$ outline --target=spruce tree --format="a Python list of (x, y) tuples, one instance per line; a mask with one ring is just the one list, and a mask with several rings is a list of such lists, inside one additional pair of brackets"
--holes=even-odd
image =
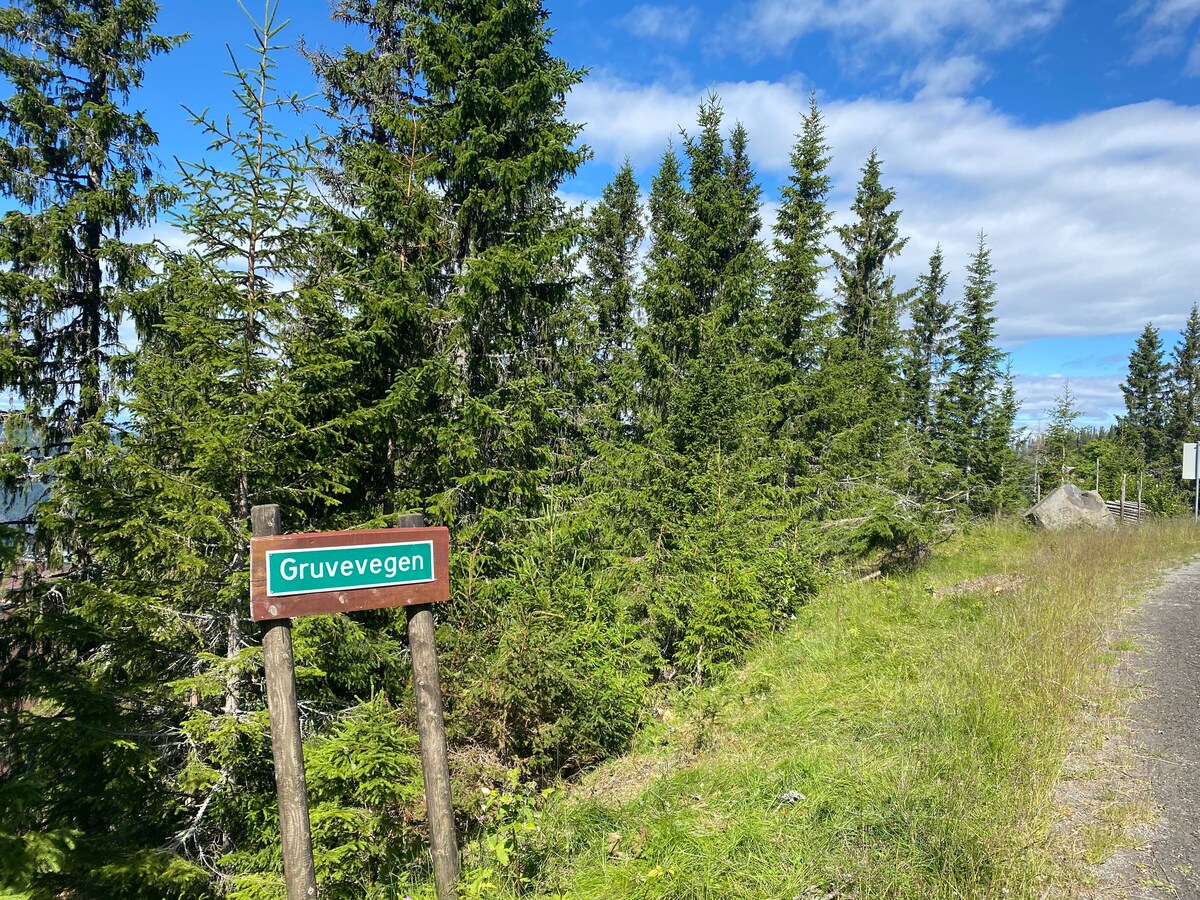
[(1025, 502), (1023, 489), (1028, 469), (1023, 463), (1018, 448), (1022, 433), (1016, 423), (1021, 406), (1017, 393), (1010, 359), (1006, 364), (998, 393), (988, 409), (985, 430), (985, 447), (983, 471), (987, 479), (978, 495), (976, 508), (992, 512), (1015, 509)]
[(633, 320), (638, 250), (644, 233), (638, 189), (631, 166), (627, 159), (612, 182), (605, 187), (600, 200), (591, 213), (584, 239), (585, 255), (588, 265), (588, 277), (585, 291), (594, 309), (602, 356), (610, 356), (618, 351), (628, 349), (634, 326)]
[(1194, 303), (1179, 341), (1173, 349), (1170, 367), (1170, 393), (1168, 433), (1169, 445), (1167, 449), (1170, 454), (1178, 454), (1183, 443), (1196, 442), (1200, 433), (1200, 309)]
[(760, 339), (760, 292), (766, 256), (758, 239), (760, 194), (747, 154), (747, 137), (741, 125), (735, 126), (728, 151), (721, 130), (723, 114), (718, 97), (710, 96), (698, 110), (699, 133), (685, 137), (688, 171), (681, 271), (688, 306), (684, 318), (693, 320), (690, 330), (696, 342), (688, 355), (669, 415), (675, 446), (683, 453), (702, 455), (708, 448), (721, 445), (727, 453), (749, 436), (742, 417), (750, 413), (751, 347)]
[[(337, 15), (369, 34), (372, 47), (310, 54), (341, 127), (333, 137), (320, 174), (336, 201), (318, 210), (319, 252), (305, 287), (336, 302), (345, 322), (327, 324), (351, 363), (348, 403), (330, 420), (356, 444), (354, 473), (336, 519), (357, 524), (389, 521), (392, 510), (417, 508), (452, 528), (455, 601), (438, 609), (445, 696), (459, 742), (482, 741), (512, 764), (534, 772), (581, 765), (626, 739), (643, 674), (638, 668), (611, 660), (623, 643), (619, 612), (588, 605), (580, 562), (598, 554), (557, 523), (556, 510), (586, 508), (581, 464), (595, 436), (580, 419), (596, 386), (577, 381), (594, 373), (594, 344), (583, 338), (572, 248), (582, 233), (579, 220), (557, 200), (556, 190), (585, 154), (572, 146), (577, 129), (562, 118), (564, 93), (579, 75), (549, 54), (545, 12), (536, 3), (424, 4), (356, 0), (338, 5)], [(355, 654), (382, 661), (389, 678), (371, 676), (370, 690), (392, 703), (397, 695), (385, 646), (403, 647), (402, 616), (382, 610), (367, 620)], [(381, 852), (399, 855), (417, 808), (397, 803), (383, 819)], [(605, 693), (619, 700), (603, 722), (586, 714)], [(630, 323), (614, 312), (607, 339)], [(538, 646), (538, 654), (512, 653), (514, 644)], [(324, 393), (318, 380), (305, 393)]]
[(141, 112), (128, 106), (132, 94), (141, 84), (145, 65), (183, 40), (153, 33), (158, 4), (149, 0), (19, 0), (0, 13), (0, 74), (12, 91), (0, 105), (0, 191), (11, 207), (0, 221), (0, 311), (5, 339), (0, 348), (0, 381), (18, 396), (27, 434), (34, 434), (42, 452), (55, 454), (87, 423), (98, 420), (110, 395), (110, 359), (117, 350), (122, 313), (131, 291), (146, 279), (145, 248), (128, 242), (125, 232), (148, 223), (173, 199), (173, 191), (158, 180), (151, 154), (158, 138)]
[(671, 389), (678, 380), (680, 368), (699, 343), (698, 320), (692, 312), (684, 277), (685, 230), (687, 214), (680, 162), (673, 147), (668, 147), (652, 182), (648, 203), (649, 213), (649, 246), (639, 297), (647, 319), (646, 328), (638, 346), (638, 362), (642, 373), (643, 429), (651, 428), (664, 418)]
[(312, 291), (325, 295), (341, 314), (310, 331), (315, 351), (329, 339), (344, 344), (346, 371), (326, 371), (328, 382), (314, 369), (308, 393), (328, 400), (316, 423), (341, 421), (353, 473), (343, 513), (356, 523), (424, 506), (431, 495), (444, 489), (442, 447), (426, 429), (439, 410), (438, 391), (447, 376), (435, 345), (443, 321), (444, 265), (450, 238), (442, 224), (442, 202), (435, 187), (434, 113), (426, 102), (419, 62), (421, 11), (408, 0), (346, 0), (335, 7), (334, 18), (368, 34), (369, 50), (345, 46), (337, 53), (305, 49), (321, 83), (329, 116), (340, 125), (324, 144), (316, 172), (330, 201), (314, 205), (315, 257), (305, 282)]
[(887, 271), (888, 262), (900, 253), (908, 240), (899, 235), (898, 224), (901, 210), (891, 208), (896, 196), (894, 190), (883, 186), (880, 179), (882, 164), (877, 152), (873, 151), (862, 169), (862, 175), (851, 210), (855, 217), (854, 222), (836, 228), (844, 249), (832, 252), (838, 276), (837, 287), (840, 331), (859, 350), (876, 357), (893, 359), (899, 342), (899, 318), (902, 299), (894, 291), (894, 276)]
[(744, 322), (757, 331), (762, 312), (761, 303), (767, 262), (764, 248), (758, 237), (762, 227), (761, 210), (761, 188), (758, 184), (748, 154), (749, 139), (743, 123), (737, 122), (730, 134), (729, 149), (725, 164), (731, 214), (725, 227), (728, 232), (728, 260), (725, 265), (722, 303), (726, 311), (721, 320), (732, 326)]
[(910, 566), (924, 559), (937, 536), (946, 533), (948, 512), (938, 499), (945, 491), (941, 471), (905, 419), (902, 402), (900, 313), (909, 295), (895, 292), (894, 277), (886, 268), (907, 242), (899, 233), (900, 210), (893, 208), (895, 192), (881, 184), (881, 161), (874, 151), (864, 166), (852, 210), (855, 217), (849, 224), (836, 228), (843, 250), (831, 252), (837, 273), (838, 327), (818, 374), (823, 390), (809, 419), (814, 448), (813, 473), (804, 486), (808, 494), (821, 498), (813, 512), (827, 520), (826, 538), (837, 551), (869, 555), (886, 568)]
[(953, 355), (954, 365), (939, 403), (938, 418), (948, 460), (963, 473), (968, 493), (980, 509), (980, 502), (997, 483), (998, 473), (997, 461), (990, 456), (991, 442), (990, 431), (994, 423), (993, 409), (999, 400), (1002, 353), (995, 344), (995, 283), (992, 279), (994, 272), (984, 235), (980, 233), (976, 250), (968, 267), (963, 299), (957, 314)]
[[(138, 310), (144, 336), (123, 387), (125, 430), (119, 443), (90, 428), (57, 463), (58, 487), (73, 527), (90, 546), (91, 578), (78, 588), (81, 621), (99, 635), (100, 648), (81, 667), (102, 695), (120, 696), (115, 715), (94, 702), (74, 709), (84, 729), (113, 734), (123, 755), (90, 760), (79, 790), (85, 799), (101, 799), (140, 827), (110, 829), (107, 864), (80, 857), (81, 883), (95, 887), (103, 870), (107, 896), (203, 896), (214, 887), (253, 895), (279, 883), (274, 796), (256, 631), (247, 620), (247, 513), (254, 502), (280, 502), (288, 528), (303, 527), (306, 514), (343, 495), (343, 443), (328, 427), (316, 428), (300, 366), (341, 367), (341, 360), (297, 351), (297, 341), (314, 320), (331, 318), (319, 296), (287, 287), (308, 259), (306, 147), (282, 136), (280, 115), (296, 98), (275, 92), (272, 69), (280, 28), (270, 5), (255, 29), (258, 57), (250, 67), (233, 66), (236, 115), (219, 118), (199, 116), (196, 123), (211, 139), (214, 161), (182, 166), (188, 205), (178, 224), (191, 246), (163, 258), (162, 286)], [(413, 743), (385, 698), (405, 675), (395, 634), (373, 641), (354, 620), (321, 618), (298, 622), (295, 637), (304, 709), (322, 712), (305, 723), (310, 760), (309, 784), (318, 868), (330, 896), (361, 894), (408, 839), (396, 819), (415, 796)], [(115, 786), (104, 778), (112, 764), (143, 775)], [(360, 744), (353, 773), (338, 768), (348, 742)], [(359, 705), (374, 680), (374, 701)], [(359, 842), (356, 854), (343, 853), (350, 840)]]
[[(697, 118), (699, 129), (695, 135), (684, 134), (684, 150), (687, 161), (688, 183), (686, 198), (688, 214), (685, 220), (683, 278), (687, 289), (689, 306), (686, 315), (699, 320), (716, 310), (722, 276), (742, 236), (739, 222), (741, 211), (734, 206), (733, 184), (727, 176), (727, 154), (721, 130), (723, 111), (716, 95), (710, 95), (700, 106)], [(693, 356), (701, 349), (698, 342), (687, 355)]]
[(930, 258), (927, 271), (919, 276), (911, 310), (912, 323), (909, 330), (904, 362), (906, 407), (908, 420), (921, 432), (928, 434), (933, 430), (936, 408), (951, 366), (954, 331), (955, 303), (943, 300), (948, 279), (941, 248), (938, 244)]
[(900, 210), (892, 208), (896, 193), (880, 183), (881, 162), (873, 151), (863, 169), (853, 206), (854, 221), (836, 229), (844, 249), (831, 251), (837, 273), (838, 328), (820, 376), (828, 389), (813, 420), (817, 430), (835, 450), (835, 456), (847, 463), (855, 459), (879, 462), (894, 443), (895, 428), (902, 419), (899, 393), (901, 337), (899, 329), (900, 306), (905, 298), (894, 291), (894, 276), (886, 270), (888, 262), (898, 255), (906, 242), (898, 233)]
[(732, 242), (734, 255), (743, 252), (757, 236), (762, 225), (760, 210), (761, 189), (755, 180), (755, 174), (748, 154), (749, 138), (744, 126), (739, 120), (730, 133), (729, 150), (726, 166), (731, 192), (737, 208), (736, 215), (737, 228)]
[(823, 263), (832, 215), (826, 204), (832, 181), (827, 171), (830, 160), (824, 125), (814, 94), (810, 98), (810, 107), (790, 156), (791, 174), (781, 192), (781, 203), (775, 226), (775, 258), (771, 268), (771, 330), (779, 356), (786, 362), (788, 371), (778, 377), (785, 378), (811, 373), (817, 362), (819, 352), (825, 343), (830, 323), (826, 301), (820, 296), (820, 282), (827, 268)]
[[(153, 32), (158, 5), (144, 0), (129, 2), (22, 0), (0, 10), (0, 70), (8, 92), (0, 106), (0, 187), (8, 210), (0, 221), (0, 311), (5, 339), (0, 344), (0, 379), (17, 401), (5, 418), (5, 483), (35, 509), (17, 526), (10, 562), (24, 555), (18, 590), (9, 589), (4, 617), (5, 647), (0, 659), (0, 800), (0, 885), (25, 893), (56, 897), (81, 890), (97, 896), (126, 896), (129, 891), (166, 894), (171, 885), (156, 851), (173, 824), (171, 809), (155, 804), (164, 776), (153, 768), (158, 751), (137, 736), (149, 731), (152, 704), (142, 704), (147, 656), (136, 628), (113, 628), (120, 618), (96, 603), (90, 584), (102, 575), (97, 544), (78, 523), (86, 518), (66, 485), (93, 442), (108, 446), (118, 425), (113, 357), (120, 353), (122, 313), (150, 277), (145, 247), (130, 242), (125, 233), (150, 221), (176, 194), (158, 180), (152, 152), (158, 138), (143, 114), (129, 105), (149, 61), (182, 42)], [(28, 478), (37, 462), (46, 460), (43, 485), (30, 487)], [(100, 466), (81, 479), (90, 497), (98, 489)], [(196, 882), (197, 872), (178, 872), (180, 881)]]
[[(657, 236), (656, 221), (674, 220), (669, 227), (677, 228), (681, 307), (669, 315), (683, 327), (687, 338), (678, 359), (695, 357), (706, 340), (712, 340), (714, 326), (720, 329), (736, 327), (744, 315), (756, 314), (765, 255), (756, 235), (761, 227), (760, 192), (748, 156), (748, 140), (744, 127), (735, 125), (728, 149), (721, 131), (724, 113), (715, 94), (704, 101), (699, 108), (697, 134), (684, 134), (684, 149), (687, 162), (687, 190), (676, 193), (669, 184), (678, 168), (677, 160), (665, 159), (651, 203), (651, 233)], [(647, 311), (662, 305), (652, 300), (647, 303)], [(661, 209), (656, 218), (655, 207), (676, 206), (676, 210)]]
[(1050, 413), (1050, 419), (1042, 441), (1050, 471), (1057, 470), (1061, 484), (1067, 484), (1072, 468), (1071, 463), (1071, 451), (1074, 445), (1077, 431), (1074, 423), (1082, 413), (1077, 406), (1075, 397), (1067, 380), (1064, 384), (1062, 392), (1056, 397)]
[(765, 253), (757, 235), (761, 224), (760, 201), (744, 127), (735, 124), (727, 143), (722, 133), (722, 113), (717, 97), (708, 97), (699, 108), (697, 132), (684, 135), (687, 177), (673, 148), (666, 153), (649, 195), (650, 243), (640, 297), (648, 321), (637, 347), (643, 405), (643, 444), (623, 455), (618, 483), (635, 483), (623, 496), (625, 508), (639, 510), (626, 554), (647, 560), (654, 575), (630, 612), (633, 621), (644, 621), (661, 655), (660, 667), (687, 672), (695, 684), (735, 659), (745, 646), (745, 633), (757, 633), (770, 618), (770, 600), (749, 587), (752, 564), (742, 543), (727, 540), (731, 529), (757, 533), (766, 509), (791, 510), (790, 497), (767, 486), (780, 470), (764, 429), (761, 363)]
[(595, 327), (594, 376), (603, 419), (602, 430), (608, 434), (632, 425), (632, 396), (635, 378), (630, 366), (637, 325), (635, 321), (635, 292), (637, 287), (638, 253), (645, 232), (638, 188), (631, 166), (627, 160), (611, 183), (604, 188), (601, 198), (590, 215), (583, 239), (583, 248), (588, 271), (581, 293), (588, 315)]
[(449, 231), (438, 352), (444, 363), (440, 392), (449, 398), (427, 439), (437, 441), (450, 464), (442, 474), (442, 488), (433, 499), (438, 515), (451, 522), (465, 516), (493, 528), (517, 514), (541, 509), (540, 486), (551, 460), (548, 454), (559, 400), (554, 386), (561, 342), (556, 329), (572, 292), (569, 254), (579, 235), (579, 225), (555, 192), (589, 155), (574, 145), (581, 129), (564, 118), (566, 94), (583, 76), (550, 53), (547, 13), (540, 0), (484, 0), (476, 5), (434, 0), (421, 18), (418, 57), (432, 112), (430, 118), (431, 175), (440, 194)]
[(1163, 349), (1159, 331), (1148, 322), (1130, 354), (1127, 379), (1121, 386), (1127, 413), (1119, 419), (1118, 427), (1122, 436), (1138, 453), (1142, 466), (1155, 471), (1165, 466), (1166, 442), (1165, 430), (1167, 425), (1169, 387), (1167, 379), (1168, 369), (1163, 357)]
[[(484, 741), (509, 760), (544, 770), (575, 765), (627, 735), (629, 715), (615, 714), (610, 725), (563, 712), (597, 707), (604, 692), (621, 693), (614, 682), (640, 682), (641, 673), (616, 670), (609, 657), (620, 633), (611, 616), (598, 616), (576, 581), (575, 546), (566, 542), (558, 506), (577, 478), (569, 373), (579, 365), (572, 317), (577, 261), (572, 255), (582, 231), (580, 219), (557, 196), (561, 185), (589, 155), (575, 143), (581, 129), (565, 118), (565, 95), (583, 74), (551, 54), (546, 10), (538, 0), (485, 0), (472, 4), (435, 0), (421, 8), (414, 30), (415, 57), (426, 89), (431, 181), (438, 196), (445, 243), (434, 346), (438, 403), (422, 424), (422, 439), (439, 450), (438, 489), (427, 498), (426, 510), (451, 527), (460, 562), (469, 572), (455, 602), (440, 612), (446, 627), (446, 696), (461, 739)], [(536, 658), (514, 651), (517, 646), (538, 646)]]
[[(247, 621), (248, 520), (251, 504), (276, 500), (289, 507), (311, 496), (328, 498), (340, 489), (328, 466), (296, 464), (307, 452), (303, 398), (288, 384), (289, 334), (299, 308), (297, 297), (274, 283), (294, 275), (305, 256), (300, 226), (308, 196), (302, 146), (287, 142), (276, 123), (280, 111), (296, 102), (274, 88), (275, 6), (267, 6), (265, 21), (255, 24), (257, 58), (249, 68), (233, 62), (236, 117), (195, 116), (218, 161), (183, 165), (180, 177), (188, 205), (179, 223), (191, 246), (163, 257), (161, 284), (135, 307), (142, 343), (129, 360), (120, 440), (98, 426), (80, 433), (55, 468), (59, 507), (51, 526), (88, 548), (85, 571), (70, 593), (76, 666), (94, 685), (90, 695), (61, 700), (82, 729), (125, 736), (86, 761), (47, 753), (32, 760), (27, 778), (48, 778), (79, 795), (81, 805), (107, 798), (114, 816), (133, 816), (139, 828), (107, 826), (100, 815), (87, 825), (81, 842), (90, 848), (57, 875), (61, 884), (108, 885), (108, 896), (173, 896), (200, 889), (215, 864), (235, 879), (242, 867), (225, 854), (232, 846), (249, 855), (263, 847), (253, 811), (269, 803), (271, 786), (258, 754), (266, 745), (265, 710), (253, 676), (257, 655)], [(112, 782), (113, 766), (140, 776)], [(151, 814), (123, 811), (126, 803), (146, 805)], [(51, 819), (67, 813), (47, 796)], [(90, 855), (102, 849), (109, 859), (100, 863)], [(55, 672), (65, 685), (78, 675)]]

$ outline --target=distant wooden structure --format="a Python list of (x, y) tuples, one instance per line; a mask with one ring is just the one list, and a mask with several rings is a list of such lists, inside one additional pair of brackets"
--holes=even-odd
[(1137, 498), (1136, 502), (1127, 501), (1126, 496), (1128, 481), (1128, 474), (1122, 474), (1121, 481), (1121, 495), (1119, 500), (1106, 500), (1106, 506), (1120, 524), (1139, 524), (1150, 515), (1149, 509), (1142, 503), (1143, 495), (1143, 476), (1139, 474), (1137, 480)]
[(1106, 505), (1111, 514), (1123, 524), (1138, 524), (1151, 516), (1149, 508), (1144, 504), (1132, 501), (1108, 500)]

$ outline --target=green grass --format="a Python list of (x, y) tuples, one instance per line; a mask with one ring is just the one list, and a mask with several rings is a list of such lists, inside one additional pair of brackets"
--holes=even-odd
[[(466, 849), (467, 881), (485, 885), (467, 896), (606, 898), (857, 898), (1039, 898), (1062, 890), (1071, 876), (1053, 836), (1053, 789), (1084, 709), (1099, 695), (1109, 631), (1129, 603), (1165, 566), (1191, 556), (1197, 545), (1191, 524), (1165, 523), (1101, 534), (1045, 535), (1012, 525), (979, 528), (943, 548), (925, 569), (908, 577), (833, 585), (805, 609), (792, 628), (757, 647), (746, 665), (723, 683), (699, 692), (641, 743), (658, 745), (613, 762), (512, 831), (503, 866), (481, 840)], [(1026, 586), (1013, 593), (934, 597), (932, 589), (992, 573), (1021, 573)], [(1114, 807), (1089, 845), (1093, 854), (1115, 841), (1126, 812)]]

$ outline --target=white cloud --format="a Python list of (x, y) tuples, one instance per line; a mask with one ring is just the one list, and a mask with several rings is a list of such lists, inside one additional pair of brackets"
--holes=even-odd
[(1127, 14), (1127, 19), (1140, 20), (1137, 46), (1133, 55), (1134, 62), (1146, 62), (1158, 56), (1171, 56), (1187, 50), (1190, 43), (1186, 68), (1191, 74), (1200, 74), (1200, 43), (1190, 31), (1192, 26), (1200, 17), (1200, 0), (1137, 0)]
[(919, 64), (905, 79), (905, 83), (920, 85), (918, 99), (935, 97), (962, 96), (968, 93), (972, 88), (985, 79), (988, 73), (988, 68), (973, 55), (958, 55), (942, 60), (927, 59)]
[[(676, 88), (658, 84), (644, 86), (604, 76), (593, 76), (573, 90), (569, 98), (568, 117), (573, 121), (586, 123), (584, 138), (601, 160), (619, 162), (627, 154), (639, 167), (655, 163), (665, 150), (669, 139), (679, 143), (680, 128), (693, 128), (699, 103), (707, 96), (708, 88)], [(774, 131), (785, 121), (790, 129), (798, 129), (801, 115), (808, 105), (807, 91), (800, 86), (775, 82), (759, 81), (714, 84), (730, 120), (741, 118), (749, 129), (754, 159), (759, 166), (778, 167), (781, 158), (785, 166), (792, 137), (790, 133), (781, 142)], [(763, 140), (770, 142), (764, 149)]]
[(1067, 377), (1057, 375), (1043, 376), (1030, 376), (1016, 375), (1015, 382), (1023, 403), (1018, 422), (1032, 433), (1044, 432), (1053, 410), (1065, 387), (1069, 385), (1076, 409), (1081, 413), (1075, 424), (1083, 426), (1111, 425), (1116, 415), (1124, 412), (1124, 401), (1119, 386), (1120, 379), (1107, 376)]
[(692, 7), (683, 8), (673, 5), (640, 4), (629, 11), (620, 21), (636, 37), (652, 40), (662, 40), (678, 44), (686, 43), (698, 19), (698, 11)]
[(893, 0), (757, 0), (747, 9), (735, 10), (730, 18), (731, 28), (741, 33), (751, 46), (778, 52), (800, 37), (813, 32), (825, 32), (863, 44), (897, 42), (918, 48), (935, 46), (945, 41), (964, 42), (974, 46), (1003, 47), (1025, 35), (1046, 29), (1058, 19), (1066, 0), (907, 0), (900, 2)]

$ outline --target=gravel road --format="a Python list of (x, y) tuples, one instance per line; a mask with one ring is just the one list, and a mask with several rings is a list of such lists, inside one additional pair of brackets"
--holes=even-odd
[(1130, 898), (1200, 900), (1200, 560), (1173, 571), (1161, 586), (1149, 594), (1129, 631), (1145, 649), (1134, 656), (1140, 695), (1131, 708), (1135, 740), (1141, 747), (1142, 773), (1162, 816), (1145, 848), (1123, 851), (1116, 862), (1124, 874), (1123, 893)]

